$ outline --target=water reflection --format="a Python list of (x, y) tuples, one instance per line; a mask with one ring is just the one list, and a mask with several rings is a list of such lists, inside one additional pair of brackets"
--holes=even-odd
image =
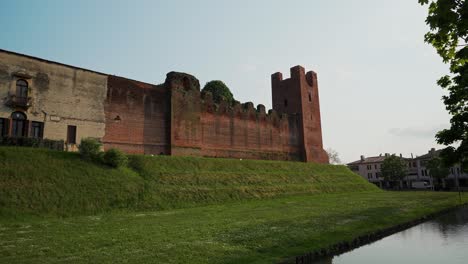
[(380, 240), (370, 244), (341, 255), (315, 262), (315, 264), (340, 264), (344, 263), (348, 264), (361, 263), (422, 263), (426, 264), (437, 263), (461, 263), (465, 264), (468, 263), (468, 206), (464, 208), (442, 216)]

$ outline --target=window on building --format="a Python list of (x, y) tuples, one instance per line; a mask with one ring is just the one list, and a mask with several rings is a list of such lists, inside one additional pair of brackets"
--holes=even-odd
[(9, 120), (5, 118), (0, 118), (0, 137), (2, 137), (7, 136), (9, 131), (8, 122)]
[(460, 175), (460, 168), (458, 167), (456, 169), (457, 171), (457, 175)]
[(377, 169), (377, 164), (376, 165), (375, 163), (374, 168)]
[(28, 128), (27, 123), (27, 119), (25, 114), (21, 112), (13, 112), (12, 115), (12, 136), (15, 137), (23, 137), (27, 136)]
[(375, 177), (377, 178), (381, 177), (381, 173), (380, 172), (376, 172)]
[(70, 144), (76, 144), (76, 135), (77, 127), (72, 125), (69, 125), (67, 128), (67, 143)]
[(368, 178), (371, 179), (372, 177), (372, 173), (368, 173)]
[(309, 98), (309, 102), (313, 101), (312, 100), (311, 93), (309, 91), (308, 98)]
[(18, 79), (16, 83), (16, 95), (17, 99), (26, 99), (28, 96), (28, 85), (27, 81), (26, 81), (22, 79)]
[(413, 167), (417, 167), (416, 162), (413, 162)]
[(286, 98), (284, 101), (284, 107), (287, 107), (288, 105), (288, 101)]
[(33, 121), (31, 125), (31, 137), (36, 138), (43, 138), (43, 135), (44, 123), (40, 122), (35, 122)]

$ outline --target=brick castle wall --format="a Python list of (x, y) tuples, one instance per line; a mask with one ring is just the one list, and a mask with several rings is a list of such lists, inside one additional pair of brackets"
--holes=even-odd
[(105, 148), (116, 147), (130, 153), (153, 154), (165, 154), (179, 156), (199, 156), (255, 159), (310, 161), (328, 163), (328, 158), (323, 150), (316, 76), (313, 72), (305, 73), (302, 67), (298, 66), (291, 69), (291, 78), (283, 80), (280, 73), (272, 74), (273, 109), (267, 113), (263, 105), (258, 105), (255, 109), (253, 103), (229, 105), (224, 101), (218, 104), (214, 103), (211, 94), (201, 95), (199, 81), (189, 74), (173, 72), (167, 74), (165, 83), (157, 86), (114, 76), (109, 76), (107, 98), (105, 106), (106, 122), (106, 134), (103, 140)]
[(170, 154), (169, 145), (169, 121), (170, 117), (168, 95), (167, 91), (164, 85), (157, 86), (123, 78), (114, 76), (108, 76), (108, 85), (107, 98), (104, 106), (106, 123), (105, 134), (103, 141), (105, 149), (115, 147), (123, 150), (128, 153), (151, 154)]

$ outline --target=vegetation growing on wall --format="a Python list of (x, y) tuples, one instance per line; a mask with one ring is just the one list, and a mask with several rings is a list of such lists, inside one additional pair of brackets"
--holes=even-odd
[(210, 92), (211, 93), (213, 97), (213, 101), (216, 103), (220, 103), (223, 97), (226, 100), (230, 106), (233, 104), (235, 100), (233, 95), (232, 93), (225, 83), (219, 80), (214, 80), (205, 84), (204, 88), (202, 89), (202, 93)]

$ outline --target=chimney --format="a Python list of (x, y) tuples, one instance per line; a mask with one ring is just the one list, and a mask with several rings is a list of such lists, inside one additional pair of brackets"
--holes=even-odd
[(361, 161), (365, 161), (365, 156), (363, 155), (361, 155), (360, 158)]
[(400, 153), (400, 158), (402, 158), (402, 153)]
[(385, 153), (385, 157), (389, 157), (389, 153)]

